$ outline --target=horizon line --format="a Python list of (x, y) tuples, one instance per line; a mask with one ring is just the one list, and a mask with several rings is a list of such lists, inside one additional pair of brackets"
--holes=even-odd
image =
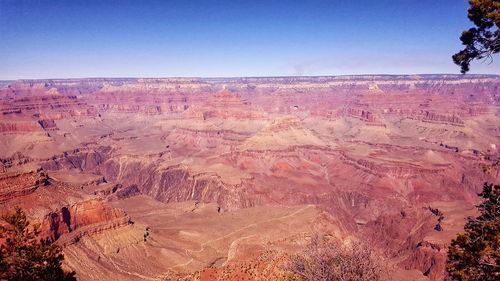
[(472, 74), (452, 73), (418, 73), (414, 74), (350, 74), (328, 75), (287, 75), (265, 76), (159, 76), (155, 77), (125, 76), (103, 76), (87, 77), (43, 78), (26, 78), (4, 79), (0, 79), (1, 82), (24, 81), (61, 80), (79, 80), (106, 79), (110, 80), (117, 79), (239, 79), (248, 78), (252, 79), (275, 78), (316, 78), (339, 77), (347, 77), (351, 76), (358, 77), (390, 76), (491, 76), (500, 77), (500, 74), (496, 74), (486, 73), (482, 74), (476, 73)]

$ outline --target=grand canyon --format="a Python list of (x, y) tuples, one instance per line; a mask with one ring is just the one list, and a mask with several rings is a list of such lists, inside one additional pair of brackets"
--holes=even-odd
[(478, 194), (484, 182), (500, 182), (500, 75), (361, 75), (345, 76), (233, 78), (93, 79), (60, 79), (4, 81), (0, 83), (0, 212), (4, 213), (16, 206), (22, 207), (31, 221), (40, 223), (43, 235), (63, 247), (65, 269), (76, 271), (78, 280), (276, 280), (289, 254), (299, 251), (311, 236), (321, 232), (336, 240), (369, 243), (387, 267), (384, 280), (443, 280), (446, 276), (444, 268), (448, 244), (463, 228), (466, 217), (477, 215)]

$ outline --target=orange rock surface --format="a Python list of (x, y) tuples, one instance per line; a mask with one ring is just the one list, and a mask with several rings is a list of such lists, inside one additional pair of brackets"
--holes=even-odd
[(0, 211), (4, 212), (16, 205), (25, 208), (31, 220), (42, 223), (44, 234), (64, 246), (66, 268), (76, 270), (80, 280), (200, 280), (252, 280), (273, 278), (282, 273), (280, 265), (286, 264), (286, 253), (297, 252), (314, 232), (326, 233), (341, 241), (364, 241), (372, 246), (390, 269), (387, 279), (404, 280), (443, 280), (447, 246), (456, 233), (462, 231), (465, 216), (474, 215), (478, 192), (485, 181), (500, 182), (500, 77), (493, 75), (413, 75), (409, 76), (354, 76), (320, 77), (113, 79), (21, 80), (2, 84), (0, 94)]

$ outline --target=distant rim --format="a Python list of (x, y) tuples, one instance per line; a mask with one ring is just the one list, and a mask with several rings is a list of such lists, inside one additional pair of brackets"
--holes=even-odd
[(305, 75), (297, 76), (293, 75), (287, 76), (226, 76), (214, 77), (178, 76), (156, 77), (79, 77), (57, 78), (24, 78), (16, 79), (0, 80), (1, 83), (16, 82), (45, 81), (67, 81), (90, 80), (100, 80), (104, 81), (123, 80), (137, 80), (141, 79), (148, 80), (224, 80), (259, 79), (280, 79), (293, 78), (297, 79), (318, 78), (347, 78), (351, 77), (360, 78), (386, 77), (417, 78), (433, 77), (464, 78), (481, 77), (500, 78), (500, 74), (459, 74), (443, 73), (439, 74), (434, 74), (357, 74), (349, 75), (351, 74), (341, 75)]

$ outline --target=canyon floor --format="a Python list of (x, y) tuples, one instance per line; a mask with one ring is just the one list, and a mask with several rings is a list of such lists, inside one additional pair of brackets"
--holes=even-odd
[(272, 77), (264, 78), (68, 79), (0, 81), (0, 211), (5, 212), (15, 206), (23, 206), (32, 221), (42, 223), (43, 235), (53, 239), (64, 248), (65, 268), (76, 271), (78, 280), (271, 280), (280, 278), (287, 256), (301, 250), (311, 237), (319, 232), (343, 243), (363, 243), (371, 246), (386, 267), (384, 278), (388, 280), (443, 280), (447, 247), (454, 236), (463, 229), (466, 216), (473, 216), (483, 182), (500, 182), (500, 75), (414, 75), (402, 76)]

